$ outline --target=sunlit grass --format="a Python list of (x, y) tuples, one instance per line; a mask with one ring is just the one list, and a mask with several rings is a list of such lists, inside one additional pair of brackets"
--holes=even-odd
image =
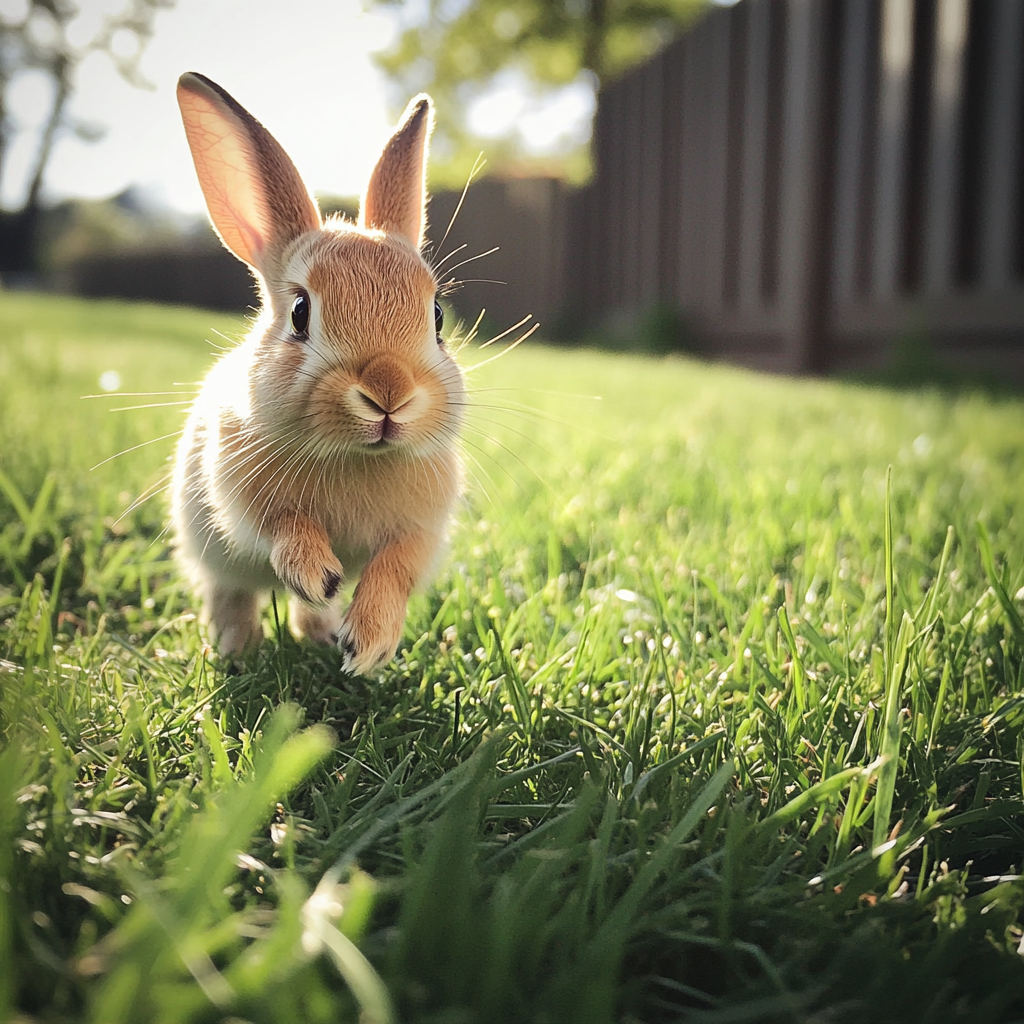
[[(1004, 1021), (1024, 1016), (1022, 933), (1024, 659), (1024, 401), (973, 394), (889, 392), (833, 383), (770, 379), (721, 367), (524, 347), (470, 375), (476, 407), (465, 430), (469, 488), (435, 585), (412, 601), (401, 654), (372, 680), (346, 679), (336, 652), (294, 643), (271, 606), (263, 648), (234, 674), (210, 656), (167, 552), (161, 483), (184, 412), (183, 399), (240, 322), (204, 312), (0, 294), (0, 678), (5, 745), (0, 762), (0, 957), (0, 1014), (103, 1021), (313, 1020), (495, 1021)], [(120, 375), (119, 393), (90, 400), (108, 371)]]

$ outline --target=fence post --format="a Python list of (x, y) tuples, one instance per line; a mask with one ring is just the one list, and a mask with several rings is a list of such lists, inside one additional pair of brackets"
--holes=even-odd
[(664, 205), (664, 185), (661, 179), (663, 136), (662, 104), (663, 100), (662, 65), (663, 57), (658, 55), (637, 73), (640, 129), (637, 145), (639, 165), (637, 179), (637, 225), (638, 233), (636, 267), (637, 273), (635, 303), (640, 310), (647, 310), (658, 301), (659, 261), (661, 249), (660, 236), (664, 226), (660, 215)]
[(657, 294), (659, 302), (672, 306), (679, 306), (677, 291), (680, 248), (680, 203), (681, 183), (679, 179), (681, 160), (683, 89), (683, 73), (680, 57), (681, 41), (675, 41), (663, 54), (659, 83), (661, 121), (658, 130), (661, 137), (659, 174), (660, 186), (659, 246), (657, 264)]
[(685, 38), (681, 54), (683, 73), (680, 161), (676, 179), (680, 189), (679, 250), (677, 293), (680, 306), (690, 310), (702, 310), (704, 260), (703, 256), (707, 227), (705, 195), (708, 172), (708, 144), (709, 130), (706, 106), (707, 56), (706, 38), (708, 31), (706, 22), (700, 24)]
[(782, 345), (781, 368), (793, 372), (807, 372), (819, 368), (824, 330), (824, 290), (828, 280), (828, 248), (825, 232), (831, 145), (826, 145), (826, 135), (834, 127), (826, 123), (834, 106), (834, 74), (823, 75), (831, 6), (814, 0), (789, 0), (783, 109), (782, 187), (779, 224), (779, 304)]
[(928, 294), (942, 294), (953, 281), (961, 164), (961, 117), (963, 102), (968, 22), (968, 0), (938, 0), (935, 39), (935, 54), (930, 125), (930, 148), (928, 165), (926, 215), (923, 226), (925, 262), (924, 284)]
[(990, 105), (988, 129), (985, 142), (985, 173), (982, 190), (981, 281), (987, 289), (996, 290), (1008, 287), (1013, 275), (1013, 234), (1020, 217), (1021, 187), (1021, 110), (1024, 33), (1024, 4), (1019, 0), (995, 0), (988, 48), (992, 55), (990, 86), (987, 92)]
[(843, 7), (842, 36), (843, 43), (840, 70), (840, 93), (837, 124), (837, 148), (834, 217), (833, 267), (831, 297), (834, 302), (846, 303), (852, 301), (857, 291), (858, 277), (858, 259), (863, 247), (862, 228), (866, 221), (865, 213), (868, 206), (865, 193), (870, 116), (868, 107), (871, 90), (873, 5), (865, 0), (845, 0)]
[(706, 316), (713, 317), (721, 313), (724, 291), (726, 248), (728, 153), (728, 117), (729, 93), (734, 70), (730, 65), (730, 38), (732, 11), (722, 10), (709, 15), (706, 22), (707, 31), (705, 65), (703, 107), (703, 116), (706, 126), (706, 146), (704, 188), (704, 235), (703, 283), (701, 307)]
[(872, 277), (872, 297), (884, 300), (895, 296), (899, 290), (905, 206), (904, 187), (911, 62), (913, 49), (913, 0), (883, 0), (880, 40), (880, 91), (874, 215)]
[(764, 0), (749, 5), (747, 25), (744, 112), (741, 149), (742, 157), (738, 283), (738, 306), (744, 310), (755, 310), (761, 306), (762, 265), (764, 258), (764, 222), (769, 70), (770, 54), (771, 3)]

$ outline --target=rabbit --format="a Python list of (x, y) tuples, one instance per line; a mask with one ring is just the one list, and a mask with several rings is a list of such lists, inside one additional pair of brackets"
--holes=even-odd
[[(252, 269), (263, 305), (249, 335), (214, 364), (191, 409), (177, 449), (172, 481), (171, 514), (176, 556), (196, 587), (215, 645), (222, 654), (235, 655), (261, 639), (258, 597), (279, 585), (292, 593), (290, 621), (296, 633), (341, 648), (345, 672), (363, 675), (391, 660), (399, 644), (410, 592), (427, 578), (443, 547), (463, 479), (457, 439), (465, 393), (462, 373), (443, 343), (437, 279), (421, 255), (425, 228), (425, 165), (433, 118), (432, 100), (424, 94), (411, 100), (369, 178), (356, 223), (334, 216), (325, 220), (291, 160), (269, 132), (222, 88), (198, 73), (185, 73), (176, 91), (188, 141), (212, 223), (226, 247)], [(343, 616), (336, 604), (346, 575), (360, 577)]]

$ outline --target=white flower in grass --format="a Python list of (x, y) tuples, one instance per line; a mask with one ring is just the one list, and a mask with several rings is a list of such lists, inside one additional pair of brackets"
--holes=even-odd
[(113, 392), (118, 390), (121, 385), (121, 375), (115, 370), (107, 370), (102, 373), (99, 378), (99, 385), (102, 390), (108, 392)]

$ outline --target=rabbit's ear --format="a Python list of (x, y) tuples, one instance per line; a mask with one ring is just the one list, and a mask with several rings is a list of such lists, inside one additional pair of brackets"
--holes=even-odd
[(418, 249), (422, 245), (425, 226), (425, 205), (426, 195), (425, 176), (428, 142), (433, 126), (432, 102), (428, 96), (422, 94), (410, 101), (394, 133), (386, 145), (373, 171), (361, 205), (359, 222), (361, 226), (401, 235)]
[(268, 131), (226, 92), (204, 76), (188, 72), (179, 79), (177, 97), (196, 170), (213, 224), (224, 243), (234, 254), (262, 274), (272, 268), (283, 247), (303, 233), (321, 227), (319, 209), (289, 157)]

